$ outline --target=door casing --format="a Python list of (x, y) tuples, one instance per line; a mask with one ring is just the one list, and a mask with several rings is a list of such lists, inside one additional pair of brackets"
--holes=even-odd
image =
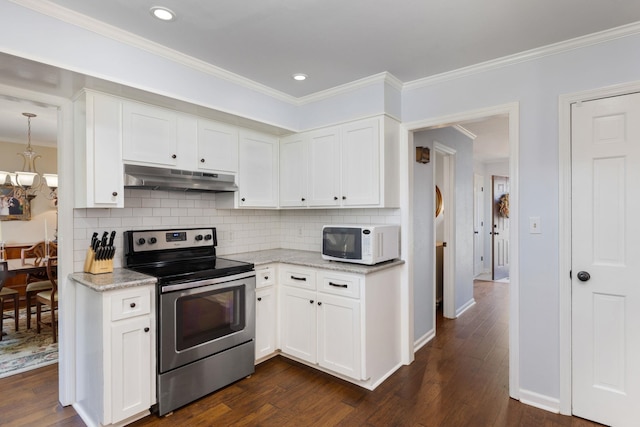
[[(405, 123), (401, 124), (401, 158), (405, 160), (401, 164), (401, 206), (406, 207), (401, 213), (402, 226), (401, 233), (402, 249), (406, 263), (402, 276), (401, 301), (403, 315), (401, 319), (402, 341), (406, 345), (413, 342), (413, 321), (414, 317), (413, 294), (414, 283), (412, 270), (415, 260), (412, 248), (414, 244), (413, 228), (414, 220), (412, 195), (414, 186), (413, 179), (414, 158), (409, 147), (413, 147), (413, 133), (429, 128), (450, 126), (465, 121), (479, 119), (490, 116), (506, 114), (509, 119), (509, 136), (510, 158), (509, 173), (511, 181), (510, 210), (512, 218), (510, 231), (511, 251), (511, 269), (509, 303), (509, 395), (515, 399), (520, 400), (519, 349), (519, 232), (518, 212), (519, 170), (518, 166), (519, 152), (519, 102), (513, 102), (495, 106)], [(405, 364), (413, 359), (412, 349), (402, 346), (402, 359)]]

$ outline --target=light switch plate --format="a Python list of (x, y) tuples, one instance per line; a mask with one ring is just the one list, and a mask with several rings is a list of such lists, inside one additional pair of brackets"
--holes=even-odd
[(529, 220), (529, 228), (530, 234), (540, 234), (542, 233), (541, 228), (541, 222), (540, 217), (530, 217)]

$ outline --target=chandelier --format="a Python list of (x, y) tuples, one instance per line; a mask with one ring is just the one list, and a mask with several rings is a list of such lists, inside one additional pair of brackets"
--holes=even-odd
[(37, 116), (35, 114), (26, 112), (21, 114), (26, 117), (28, 122), (27, 145), (24, 151), (16, 155), (23, 157), (23, 166), (21, 171), (17, 171), (13, 173), (0, 171), (0, 182), (13, 186), (14, 190), (14, 197), (20, 198), (25, 197), (30, 200), (36, 197), (37, 193), (46, 193), (48, 200), (53, 200), (57, 206), (57, 196), (58, 178), (57, 174), (46, 174), (40, 175), (36, 169), (36, 160), (42, 157), (31, 147), (31, 119)]

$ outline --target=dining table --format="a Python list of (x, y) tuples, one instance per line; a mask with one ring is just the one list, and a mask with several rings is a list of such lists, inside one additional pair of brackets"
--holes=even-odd
[(7, 269), (6, 273), (1, 272), (5, 269), (0, 269), (0, 274), (5, 274), (7, 275), (4, 277), (0, 277), (0, 279), (4, 279), (6, 277), (12, 277), (19, 274), (28, 274), (41, 273), (46, 274), (46, 260), (42, 260), (39, 266), (35, 264), (35, 258), (31, 259), (24, 259), (18, 258), (16, 259), (12, 259), (1, 261), (7, 264)]

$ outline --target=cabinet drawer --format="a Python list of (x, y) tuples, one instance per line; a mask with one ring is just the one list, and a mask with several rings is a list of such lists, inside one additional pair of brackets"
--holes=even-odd
[(151, 303), (151, 293), (149, 288), (143, 288), (141, 289), (133, 289), (114, 293), (111, 297), (111, 320), (114, 321), (130, 318), (141, 315), (145, 315), (150, 313)]
[(316, 289), (315, 276), (314, 270), (286, 266), (281, 269), (280, 283), (287, 285), (307, 289), (314, 290)]
[(263, 266), (256, 269), (256, 288), (260, 288), (273, 285), (276, 283), (276, 267), (272, 265), (267, 266)]
[(322, 272), (318, 272), (318, 291), (353, 298), (360, 298), (360, 285), (361, 279), (357, 276)]

